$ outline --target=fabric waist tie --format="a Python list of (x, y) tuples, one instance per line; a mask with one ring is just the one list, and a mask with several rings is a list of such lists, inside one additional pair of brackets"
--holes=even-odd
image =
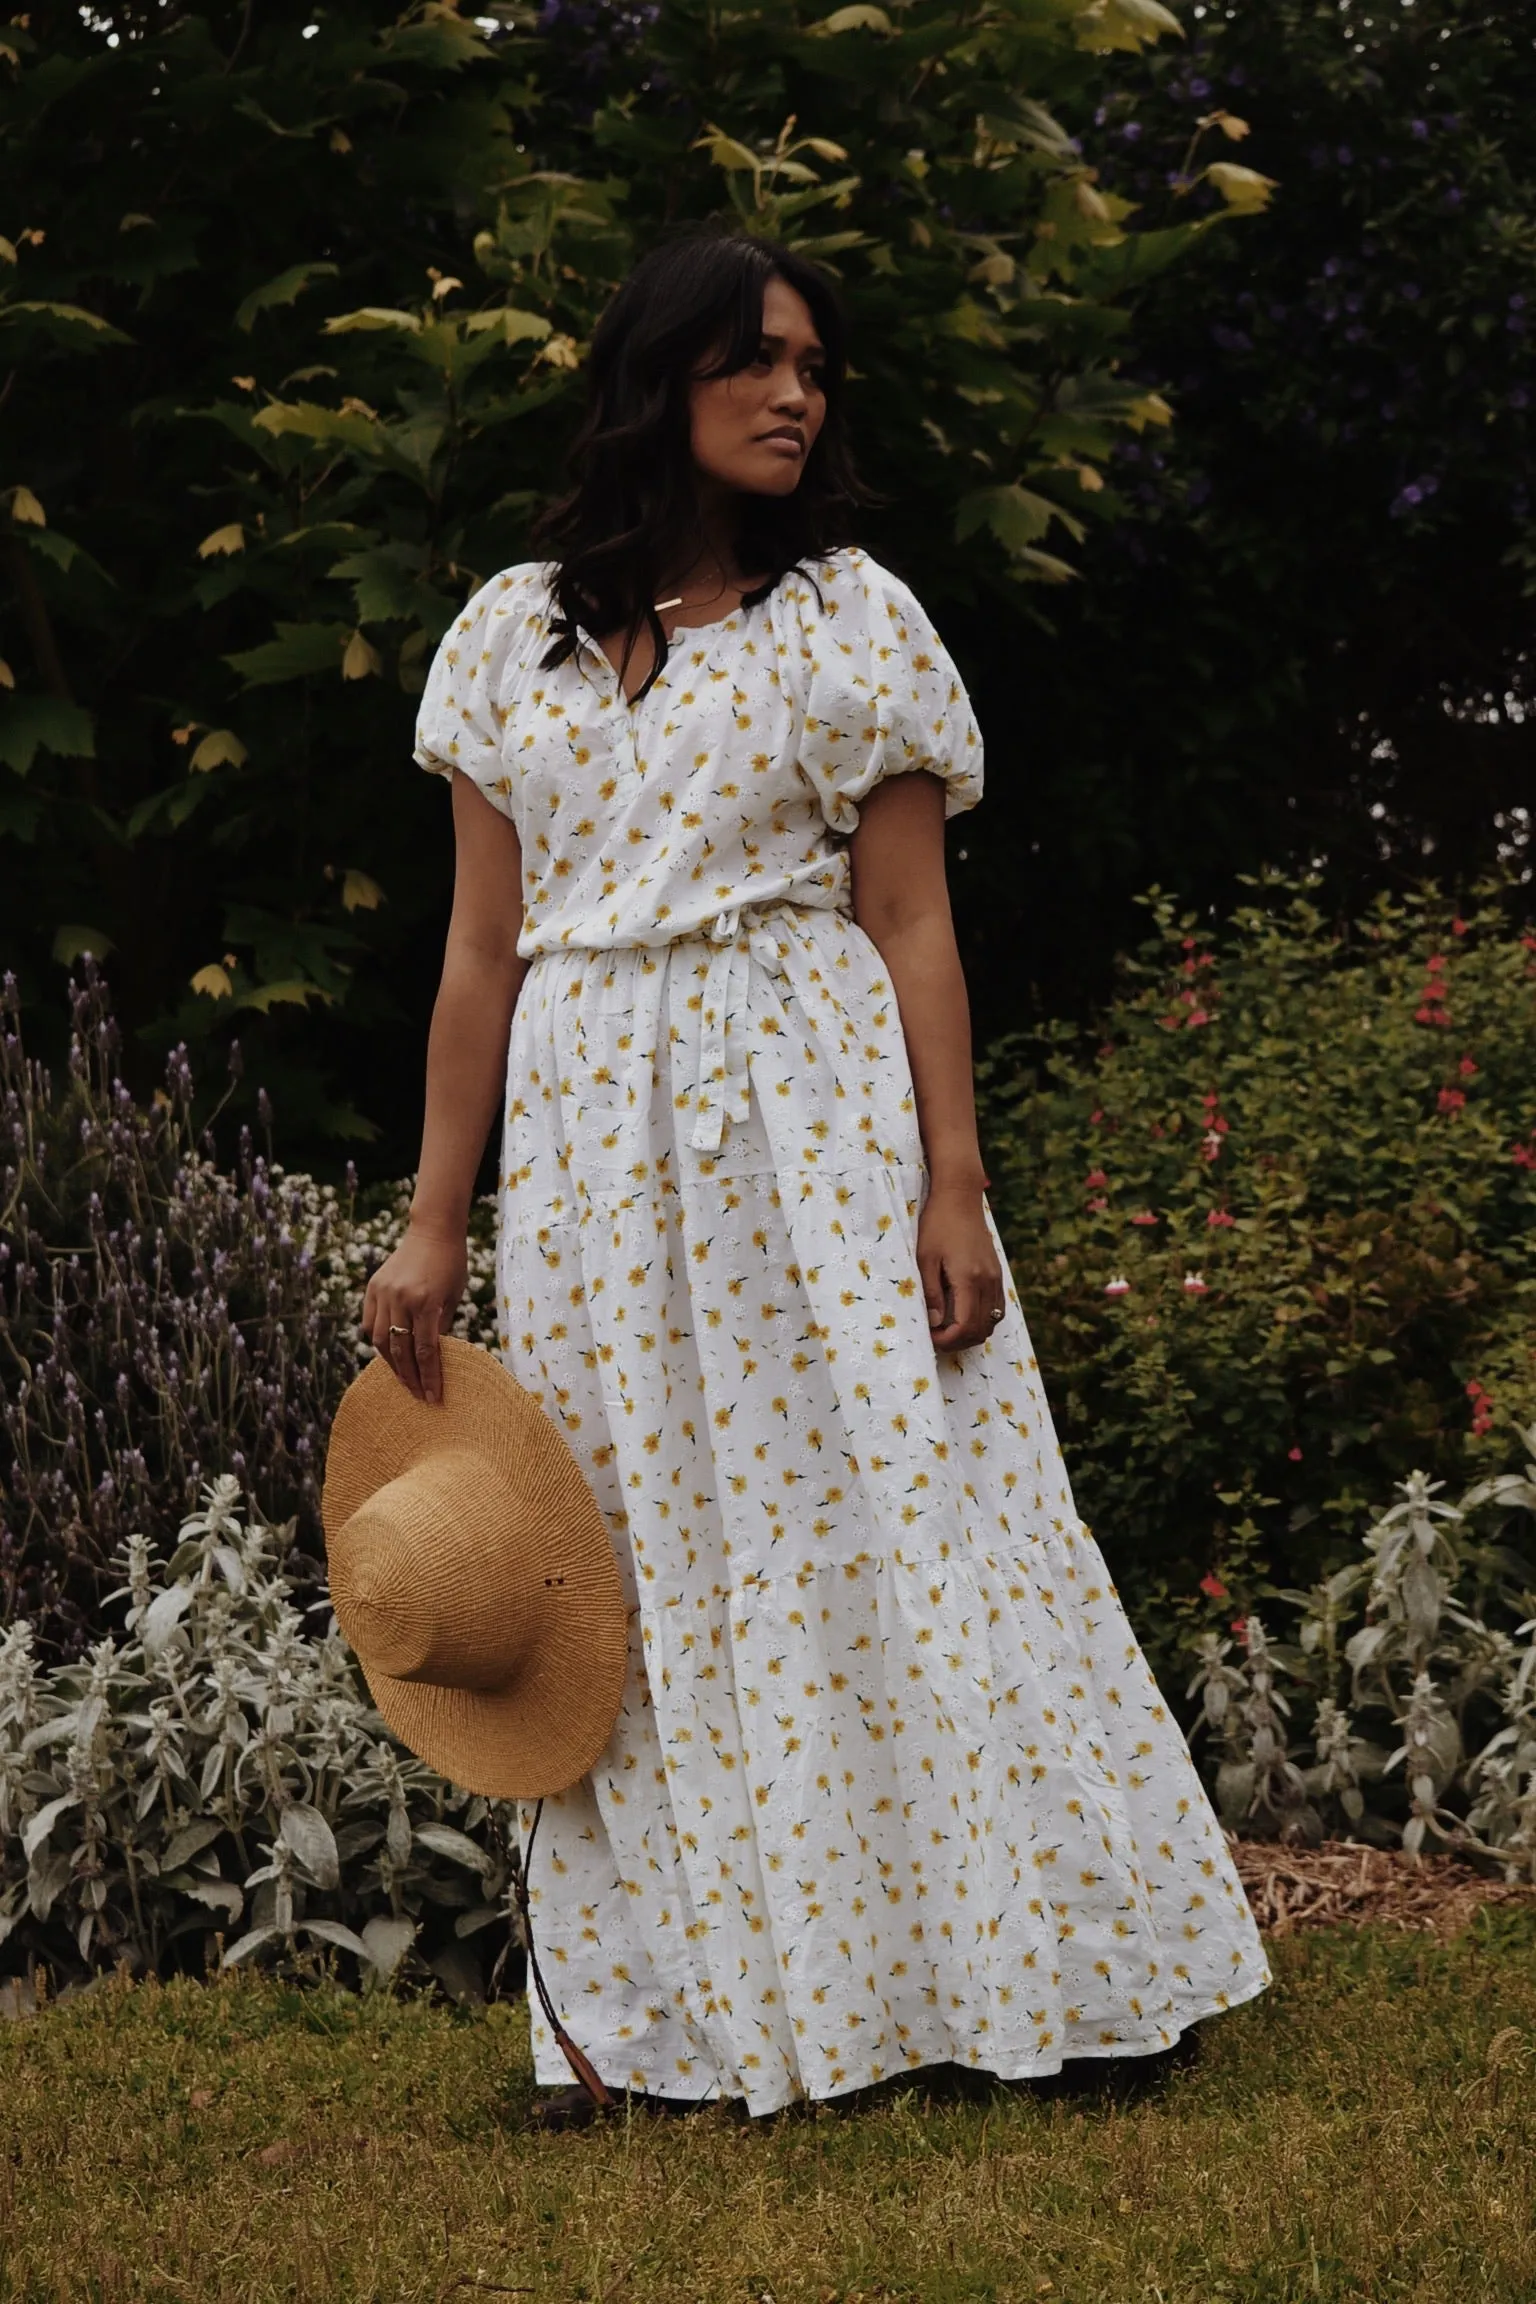
[(745, 1122), (750, 1106), (749, 1048), (750, 1006), (754, 966), (775, 977), (784, 974), (778, 938), (763, 924), (766, 907), (740, 906), (721, 911), (703, 932), (714, 948), (702, 992), (699, 1047), (694, 1092), (694, 1119), (689, 1141), (692, 1149), (706, 1154), (720, 1150), (726, 1121)]

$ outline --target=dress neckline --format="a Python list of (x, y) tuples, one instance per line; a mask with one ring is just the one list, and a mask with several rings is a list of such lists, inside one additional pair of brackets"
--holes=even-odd
[(597, 638), (583, 626), (579, 626), (583, 641), (594, 653), (611, 677), (619, 700), (631, 713), (662, 686), (679, 643), (714, 634), (751, 615), (754, 608), (767, 604), (761, 599), (748, 606), (739, 601), (734, 609), (706, 624), (676, 626), (668, 638), (668, 655), (656, 676), (644, 690), (632, 698), (625, 691), (620, 673)]

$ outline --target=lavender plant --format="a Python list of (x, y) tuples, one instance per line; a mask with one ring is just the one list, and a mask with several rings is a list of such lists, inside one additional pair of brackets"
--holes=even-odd
[(318, 1637), (307, 1631), (281, 1564), (292, 1534), (242, 1510), (239, 1483), (226, 1474), (209, 1484), (165, 1563), (140, 1533), (126, 1543), (123, 1625), (76, 1660), (44, 1666), (27, 1622), (0, 1636), (0, 1966), (26, 1970), (43, 1961), (59, 1979), (125, 1961), (137, 1972), (261, 1958), (292, 1966), (319, 1948), (344, 1952), (375, 1978), (428, 1967), (462, 1989), (467, 1949), (499, 1960), (510, 1941), (513, 1840), (508, 1810), (445, 1785), (394, 1740), (368, 1701), (334, 1619)]
[[(1536, 1430), (1521, 1435), (1530, 1460), (1519, 1470), (1478, 1481), (1454, 1504), (1422, 1472), (1412, 1474), (1363, 1539), (1362, 1556), (1309, 1590), (1274, 1595), (1297, 1613), (1295, 1640), (1273, 1644), (1253, 1611), (1235, 1621), (1242, 1647), (1208, 1630), (1193, 1643), (1198, 1667), (1188, 1692), (1202, 1707), (1194, 1731), (1204, 1737), (1214, 1793), (1228, 1825), (1253, 1835), (1314, 1841), (1329, 1829), (1416, 1852), (1433, 1845), (1500, 1865), (1507, 1877), (1536, 1881), (1536, 1589), (1528, 1556), (1507, 1541), (1513, 1531), (1528, 1540), (1536, 1523)], [(1292, 1737), (1292, 1718), (1309, 1732)]]
[[(293, 1522), (300, 1580), (318, 1553), (318, 1508), (326, 1432), (342, 1392), (367, 1354), (356, 1325), (363, 1283), (399, 1235), (411, 1187), (397, 1186), (375, 1213), (360, 1215), (350, 1168), (343, 1190), (282, 1171), (241, 1130), (233, 1174), (216, 1165), (211, 1117), (199, 1128), (185, 1051), (171, 1052), (164, 1091), (140, 1108), (117, 1075), (118, 1034), (104, 983), (89, 959), (71, 991), (74, 1029), (62, 1088), (24, 1052), (14, 980), (0, 984), (0, 1622), (26, 1615), (42, 1650), (79, 1655), (91, 1635), (112, 1564), (136, 1530), (173, 1530), (210, 1476), (225, 1471), (260, 1495), (275, 1520)], [(481, 1209), (471, 1282), (459, 1331), (492, 1342), (495, 1304), (488, 1212)]]

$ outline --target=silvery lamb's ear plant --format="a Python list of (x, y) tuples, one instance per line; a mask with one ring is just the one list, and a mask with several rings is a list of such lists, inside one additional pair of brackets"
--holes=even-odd
[[(1500, 1864), (1508, 1878), (1536, 1880), (1536, 1606), (1528, 1558), (1505, 1542), (1510, 1529), (1536, 1527), (1536, 1461), (1521, 1470), (1478, 1482), (1454, 1505), (1422, 1474), (1414, 1473), (1363, 1539), (1362, 1556), (1309, 1591), (1279, 1594), (1299, 1612), (1296, 1640), (1272, 1646), (1255, 1616), (1245, 1619), (1246, 1654), (1207, 1632), (1196, 1645), (1199, 1668), (1189, 1690), (1203, 1699), (1198, 1731), (1220, 1740), (1213, 1785), (1225, 1820), (1235, 1828), (1287, 1838), (1328, 1828), (1417, 1852), (1430, 1844)], [(1298, 1707), (1309, 1711), (1314, 1763), (1298, 1771), (1281, 1728), (1282, 1717)], [(1273, 1685), (1277, 1667), (1293, 1684), (1284, 1698)], [(1357, 1719), (1380, 1727), (1380, 1739), (1357, 1732)], [(1536, 1428), (1521, 1437), (1536, 1458)]]
[(99, 1639), (79, 1661), (41, 1666), (30, 1626), (19, 1622), (0, 1641), (0, 1968), (24, 1970), (42, 1961), (62, 1979), (125, 1960), (138, 1973), (201, 1964), (218, 1936), (225, 1965), (259, 1957), (291, 1965), (318, 1948), (349, 1953), (369, 1976), (392, 1977), (408, 1962), (462, 1982), (467, 1939), (482, 1938), (492, 1959), (511, 1941), (512, 1817), (505, 1807), (450, 1789), (397, 1744), (362, 1692), (354, 1662), (333, 1622), (318, 1637), (306, 1630), (279, 1563), (291, 1532), (242, 1513), (239, 1482), (225, 1475), (204, 1489), (204, 1509), (186, 1519), (170, 1560), (160, 1565), (142, 1534), (126, 1546), (123, 1632)]
[(1322, 1837), (1322, 1821), (1308, 1797), (1307, 1780), (1295, 1763), (1287, 1731), (1290, 1703), (1275, 1684), (1276, 1661), (1260, 1618), (1251, 1614), (1243, 1622), (1245, 1653), (1241, 1666), (1227, 1664), (1233, 1644), (1207, 1633), (1200, 1643), (1200, 1668), (1187, 1693), (1201, 1695), (1204, 1724), (1221, 1732), (1224, 1753), (1217, 1767), (1215, 1789), (1220, 1814), (1233, 1829), (1254, 1836), (1313, 1842)]

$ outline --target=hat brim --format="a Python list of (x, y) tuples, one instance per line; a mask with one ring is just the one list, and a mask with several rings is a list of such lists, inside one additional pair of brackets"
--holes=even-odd
[(377, 1709), (396, 1736), (434, 1770), (465, 1790), (499, 1798), (533, 1799), (564, 1790), (589, 1772), (610, 1740), (622, 1699), (628, 1663), (628, 1620), (618, 1565), (604, 1518), (569, 1448), (548, 1416), (489, 1350), (444, 1338), (442, 1403), (418, 1402), (383, 1360), (372, 1361), (347, 1390), (332, 1426), (321, 1515), (328, 1541), (375, 1492), (444, 1447), (473, 1450), (516, 1491), (538, 1497), (539, 1510), (530, 1516), (537, 1544), (559, 1548), (529, 1563), (535, 1587), (546, 1572), (559, 1580), (524, 1667), (506, 1690), (474, 1690), (394, 1678), (358, 1657)]

